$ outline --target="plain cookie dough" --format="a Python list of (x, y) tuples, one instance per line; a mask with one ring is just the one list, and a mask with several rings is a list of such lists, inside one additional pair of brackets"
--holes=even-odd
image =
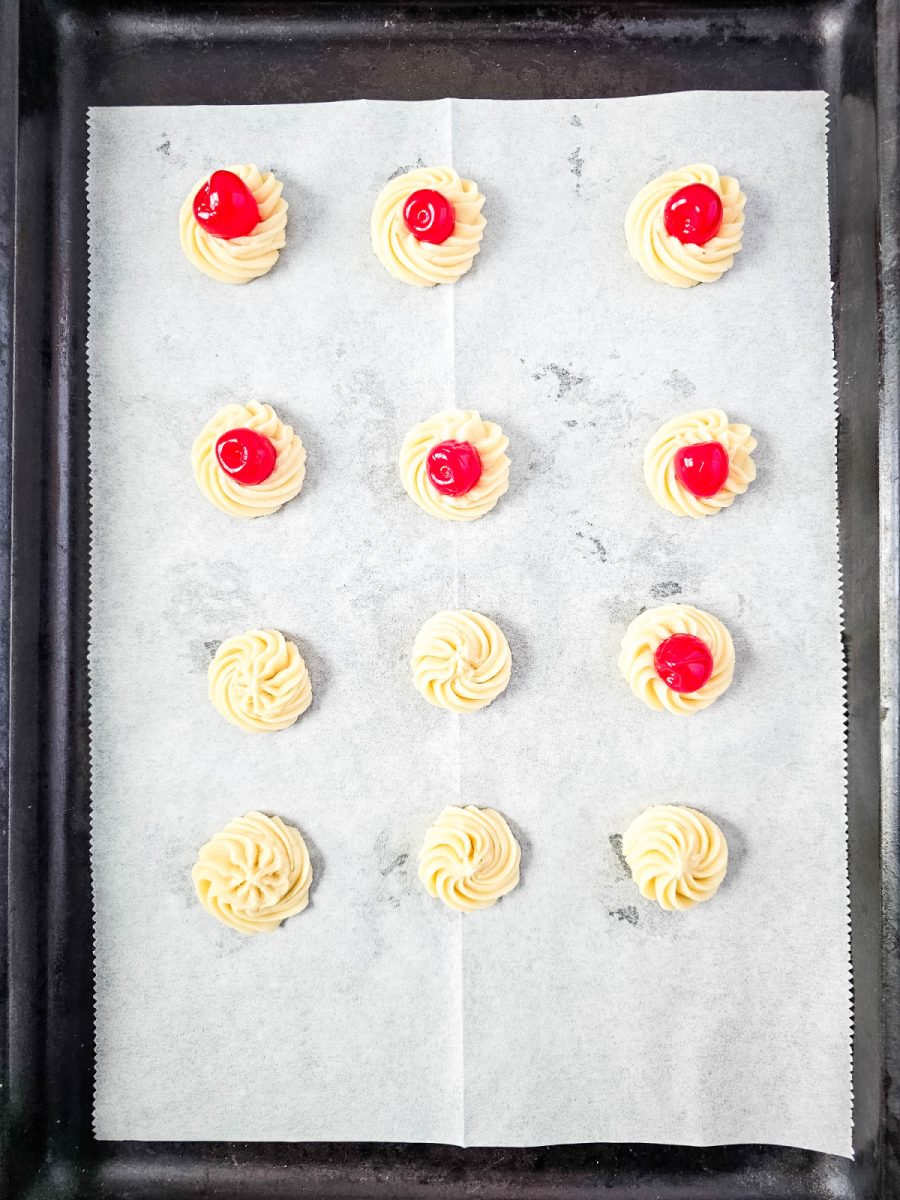
[(201, 848), (191, 873), (197, 894), (205, 909), (214, 917), (244, 934), (271, 933), (286, 919), (307, 908), (313, 870), (306, 845), (297, 829), (278, 819), (253, 810), (230, 823)]
[[(474, 182), (462, 178), (450, 167), (432, 167), (414, 170), (389, 181), (378, 195), (371, 216), (371, 237), (373, 250), (387, 270), (399, 280), (418, 287), (427, 287), (455, 282), (470, 269), (480, 246), (486, 222), (481, 212), (485, 199)], [(454, 207), (456, 223), (452, 234), (441, 245), (418, 240), (407, 227), (403, 217), (404, 204), (414, 192), (422, 189), (439, 191)]]
[[(651, 438), (644, 452), (643, 471), (645, 483), (659, 506), (676, 515), (697, 518), (715, 514), (731, 505), (736, 497), (744, 493), (756, 477), (756, 468), (751, 456), (757, 445), (749, 425), (732, 423), (721, 409), (708, 409), (681, 415), (665, 423)], [(713, 441), (720, 443), (729, 457), (729, 476), (719, 492), (707, 497), (696, 496), (681, 484), (675, 474), (675, 456), (682, 447)]]
[(411, 663), (415, 687), (432, 705), (460, 713), (470, 712), (488, 706), (507, 686), (511, 671), (511, 653), (506, 637), (492, 620), (472, 610), (439, 611), (423, 625), (414, 642)]
[(249, 235), (229, 239), (212, 236), (197, 222), (193, 209), (194, 196), (209, 180), (209, 174), (200, 179), (186, 197), (180, 212), (180, 236), (183, 252), (195, 268), (217, 280), (229, 284), (243, 284), (267, 274), (276, 263), (286, 240), (287, 203), (281, 196), (283, 186), (270, 171), (264, 176), (254, 164), (229, 166), (225, 169), (240, 177), (253, 194), (259, 208), (260, 220)]
[[(746, 199), (736, 178), (719, 175), (715, 168), (706, 164), (693, 164), (665, 174), (644, 186), (631, 202), (625, 220), (625, 233), (629, 252), (651, 278), (675, 287), (688, 288), (700, 283), (714, 283), (734, 264), (734, 256), (740, 251)], [(717, 235), (703, 245), (686, 244), (666, 232), (663, 220), (665, 205), (673, 193), (692, 183), (702, 183), (717, 191), (722, 201), (724, 219)]]
[[(412, 428), (404, 439), (399, 458), (399, 470), (402, 483), (409, 497), (430, 515), (444, 520), (471, 521), (477, 519), (492, 510), (508, 489), (510, 460), (505, 452), (509, 441), (498, 424), (483, 420), (475, 410), (449, 410), (435, 414)], [(427, 457), (432, 448), (445, 441), (469, 442), (475, 448), (481, 461), (482, 472), (478, 482), (472, 490), (462, 495), (454, 496), (443, 494), (431, 484), (427, 470)]]
[(649, 808), (633, 821), (623, 836), (622, 847), (625, 859), (643, 896), (656, 901), (665, 910), (684, 910), (711, 899), (715, 894), (726, 874), (728, 859), (727, 842), (721, 830), (712, 820), (693, 808), (671, 805), (660, 805)]
[(296, 646), (275, 629), (255, 629), (221, 642), (208, 668), (209, 697), (214, 706), (226, 720), (246, 732), (263, 733), (282, 730), (292, 725), (310, 707), (312, 696), (309, 672)]
[[(632, 621), (623, 638), (618, 664), (633, 693), (652, 709), (658, 711), (665, 710), (676, 715), (690, 715), (707, 707), (726, 691), (732, 680), (735, 660), (732, 638), (725, 626), (714, 616), (693, 606), (681, 604), (670, 604), (644, 611)], [(673, 634), (690, 634), (700, 638), (710, 650), (713, 661), (712, 674), (705, 684), (693, 693), (679, 693), (668, 687), (657, 674), (654, 658), (657, 647)]]
[(520, 847), (502, 815), (492, 808), (447, 807), (427, 832), (419, 858), (419, 877), (431, 896), (439, 898), (450, 908), (465, 912), (491, 907), (501, 897), (515, 888), (519, 881)]
[[(195, 440), (191, 453), (192, 469), (198, 488), (210, 502), (230, 516), (246, 519), (273, 514), (300, 493), (304, 482), (306, 469), (306, 451), (302, 441), (292, 428), (281, 421), (270, 405), (254, 401), (243, 404), (230, 404), (222, 408), (209, 420)], [(269, 439), (276, 449), (276, 460), (274, 472), (261, 483), (248, 486), (240, 483), (221, 468), (216, 455), (216, 443), (221, 435), (235, 428), (249, 428)]]

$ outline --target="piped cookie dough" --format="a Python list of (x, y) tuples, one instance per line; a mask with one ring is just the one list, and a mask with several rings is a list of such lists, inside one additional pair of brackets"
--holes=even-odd
[(481, 212), (485, 199), (474, 182), (462, 178), (450, 167), (433, 167), (414, 170), (389, 181), (378, 195), (371, 216), (371, 237), (373, 250), (388, 271), (403, 282), (420, 287), (454, 283), (470, 269), (480, 246), (486, 222)]
[(492, 808), (446, 807), (427, 832), (419, 858), (419, 877), (430, 895), (439, 899), (450, 908), (464, 912), (487, 908), (516, 887), (519, 881), (521, 851), (518, 843), (502, 815)]
[(471, 610), (451, 610), (437, 613), (423, 625), (414, 642), (411, 661), (414, 683), (418, 691), (433, 705), (459, 713), (471, 712), (489, 705), (508, 685), (511, 672), (511, 652), (503, 631), (489, 618)]
[(264, 175), (255, 165), (247, 164), (217, 170), (194, 185), (183, 204), (180, 213), (180, 238), (183, 251), (194, 267), (218, 281), (230, 284), (243, 284), (267, 274), (275, 264), (285, 243), (288, 205), (282, 196), (282, 183), (270, 172)]
[(309, 708), (312, 698), (311, 682), (305, 662), (295, 644), (274, 629), (255, 629), (221, 642), (209, 666), (208, 673), (209, 698), (224, 719), (246, 732), (267, 733), (289, 728)]
[(746, 199), (736, 178), (720, 175), (713, 166), (695, 163), (667, 173), (649, 183), (638, 192), (628, 209), (625, 221), (626, 240), (630, 254), (651, 278), (671, 286), (686, 288), (702, 283), (716, 282), (733, 265), (735, 255), (740, 251)]
[(618, 665), (631, 690), (651, 709), (689, 716), (707, 707), (726, 691), (733, 677), (735, 656), (731, 634), (715, 616), (689, 605), (669, 604), (643, 612), (631, 622), (623, 638)]
[(508, 439), (498, 424), (483, 420), (475, 410), (450, 410), (435, 414), (412, 428), (404, 439), (399, 458), (399, 470), (402, 483), (409, 497), (426, 512), (439, 519), (461, 521), (476, 520), (491, 510), (508, 489), (510, 460), (506, 454)]
[(756, 467), (751, 456), (757, 444), (748, 425), (730, 423), (726, 414), (720, 409), (708, 409), (681, 415), (665, 423), (651, 438), (644, 453), (643, 464), (644, 479), (653, 497), (660, 506), (676, 515), (697, 518), (713, 515), (730, 506), (738, 495), (742, 495), (756, 477)]
[(622, 848), (625, 859), (643, 896), (656, 902), (665, 910), (683, 910), (712, 899), (726, 874), (728, 859), (727, 842), (721, 830), (711, 819), (693, 808), (671, 805), (660, 805), (649, 808), (634, 820), (623, 835)]
[(247, 519), (273, 514), (301, 492), (306, 473), (306, 451), (302, 441), (290, 426), (280, 420), (270, 405), (254, 401), (243, 404), (229, 404), (218, 411), (206, 424), (194, 442), (191, 453), (192, 468), (197, 487), (210, 502), (230, 516)]
[(308, 849), (299, 831), (277, 818), (252, 810), (229, 823), (201, 848), (191, 874), (197, 894), (205, 909), (214, 917), (244, 934), (271, 933), (286, 919), (307, 908), (313, 874)]

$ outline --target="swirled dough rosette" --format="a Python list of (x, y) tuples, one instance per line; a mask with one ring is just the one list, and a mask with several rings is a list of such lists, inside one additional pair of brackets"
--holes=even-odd
[(626, 861), (643, 896), (656, 902), (665, 910), (684, 910), (711, 899), (715, 894), (726, 874), (728, 858), (726, 839), (717, 825), (702, 813), (692, 808), (672, 805), (660, 805), (649, 808), (632, 822), (623, 836), (622, 848)]
[[(373, 250), (388, 271), (403, 282), (420, 287), (454, 283), (469, 270), (479, 249), (486, 221), (481, 212), (485, 199), (474, 182), (462, 178), (450, 167), (433, 167), (414, 170), (389, 181), (378, 195), (371, 216), (371, 236)], [(422, 189), (438, 191), (453, 205), (455, 219), (454, 231), (440, 245), (418, 240), (404, 222), (403, 211), (406, 202), (413, 193)]]
[[(506, 454), (508, 439), (498, 424), (483, 420), (475, 410), (451, 410), (438, 413), (413, 427), (404, 439), (399, 458), (399, 470), (402, 483), (409, 497), (430, 515), (444, 520), (472, 521), (491, 511), (508, 489), (510, 461)], [(456, 496), (443, 494), (433, 486), (428, 476), (427, 463), (429, 452), (437, 445), (445, 441), (466, 442), (475, 448), (481, 463), (481, 475), (476, 485), (469, 492)]]
[[(653, 497), (660, 506), (676, 515), (697, 518), (713, 515), (732, 504), (737, 496), (743, 494), (756, 477), (756, 468), (751, 456), (757, 444), (748, 425), (730, 423), (726, 414), (720, 409), (707, 409), (678, 416), (662, 425), (650, 440), (644, 453), (643, 464), (644, 479)], [(678, 451), (684, 447), (718, 441), (728, 456), (728, 475), (720, 490), (711, 496), (697, 496), (683, 485), (676, 475), (675, 462)]]
[(307, 908), (313, 870), (306, 845), (298, 830), (273, 817), (252, 811), (228, 824), (201, 848), (191, 874), (198, 897), (208, 913), (244, 934), (272, 933), (285, 919)]
[(470, 712), (487, 706), (507, 687), (511, 671), (511, 653), (506, 637), (497, 625), (487, 617), (471, 610), (452, 610), (438, 612), (423, 625), (414, 642), (411, 663), (415, 687), (432, 705), (460, 713)]
[(254, 196), (259, 210), (260, 221), (248, 235), (232, 238), (215, 237), (203, 228), (194, 215), (193, 204), (196, 194), (206, 184), (209, 175), (199, 180), (189, 193), (180, 210), (180, 236), (182, 248), (189, 261), (199, 270), (219, 281), (230, 284), (243, 284), (268, 273), (277, 261), (286, 239), (287, 203), (282, 197), (283, 184), (270, 172), (263, 175), (255, 165), (231, 165), (226, 169), (239, 177)]
[[(715, 168), (706, 164), (693, 164), (665, 174), (649, 183), (639, 191), (629, 206), (625, 222), (625, 232), (629, 253), (652, 279), (677, 287), (686, 288), (701, 283), (715, 283), (733, 264), (735, 255), (740, 251), (746, 199), (736, 178), (719, 175)], [(667, 232), (664, 223), (664, 208), (673, 193), (692, 183), (702, 183), (716, 191), (721, 198), (723, 209), (722, 224), (717, 234), (703, 245), (684, 243)]]
[[(301, 492), (305, 477), (306, 451), (302, 441), (292, 428), (280, 420), (270, 405), (254, 401), (243, 404), (229, 404), (218, 411), (206, 424), (194, 442), (191, 453), (191, 462), (195, 480), (202, 494), (220, 510), (233, 517), (251, 518), (273, 514)], [(216, 455), (216, 443), (223, 434), (237, 428), (247, 428), (267, 438), (274, 446), (276, 455), (274, 471), (262, 483), (245, 486), (221, 468)]]
[(492, 808), (447, 807), (427, 832), (420, 855), (419, 876), (430, 895), (440, 899), (450, 908), (465, 912), (491, 907), (501, 897), (515, 888), (519, 881), (520, 847), (502, 815)]
[[(618, 664), (633, 693), (653, 710), (669, 712), (676, 715), (690, 715), (707, 707), (726, 691), (732, 680), (734, 669), (734, 648), (730, 633), (716, 617), (693, 606), (680, 604), (670, 604), (644, 611), (632, 621), (623, 638)], [(657, 649), (666, 639), (678, 634), (688, 634), (698, 638), (707, 646), (712, 658), (712, 672), (703, 686), (693, 692), (678, 692), (669, 687), (656, 672), (655, 657)]]
[(255, 629), (221, 642), (208, 669), (209, 697), (216, 709), (230, 722), (246, 732), (261, 733), (278, 731), (290, 727), (310, 705), (312, 697), (310, 678), (306, 665), (295, 644), (286, 640), (279, 631), (271, 629)]

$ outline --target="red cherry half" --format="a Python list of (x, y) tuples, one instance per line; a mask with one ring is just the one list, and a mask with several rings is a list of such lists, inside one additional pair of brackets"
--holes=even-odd
[(248, 235), (260, 221), (259, 209), (254, 195), (240, 177), (233, 172), (219, 169), (213, 172), (209, 179), (197, 192), (193, 201), (193, 209), (196, 220), (211, 236), (224, 239), (231, 239)]
[(482, 465), (477, 449), (470, 443), (450, 440), (434, 445), (427, 456), (426, 467), (429, 480), (436, 490), (444, 495), (456, 497), (466, 494), (476, 486), (482, 474)]
[(247, 486), (257, 485), (265, 481), (274, 471), (276, 462), (276, 448), (268, 438), (249, 428), (236, 428), (221, 435), (216, 442), (216, 455), (221, 469), (241, 484)]
[(716, 441), (712, 441), (681, 447), (676, 453), (674, 460), (674, 470), (677, 480), (692, 494), (701, 498), (713, 496), (721, 490), (729, 476), (730, 464), (727, 452), (722, 444)]
[(714, 665), (712, 655), (706, 643), (693, 634), (674, 634), (660, 643), (654, 654), (654, 665), (659, 678), (671, 689), (679, 693), (690, 693), (699, 690), (710, 678)]
[(404, 223), (417, 240), (439, 245), (447, 240), (453, 232), (456, 220), (453, 206), (445, 196), (436, 190), (423, 189), (412, 192), (404, 206), (403, 213)]
[(679, 189), (667, 200), (664, 211), (664, 225), (667, 233), (684, 243), (703, 245), (716, 236), (721, 227), (723, 219), (723, 204), (720, 196), (713, 188), (701, 183), (693, 183)]

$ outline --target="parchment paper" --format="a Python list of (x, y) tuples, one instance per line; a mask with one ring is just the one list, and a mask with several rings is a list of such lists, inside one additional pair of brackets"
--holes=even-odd
[[(99, 1138), (400, 1140), (509, 1145), (606, 1140), (688, 1143), (773, 1142), (851, 1154), (850, 1001), (839, 588), (824, 94), (701, 93), (614, 101), (371, 103), (267, 107), (90, 110), (93, 863), (96, 913), (96, 1130)], [(652, 283), (627, 255), (621, 224), (632, 194), (662, 170), (704, 159), (739, 178), (748, 198), (744, 252), (722, 283), (682, 292)], [(229, 819), (255, 806), (296, 823), (312, 847), (316, 875), (310, 908), (273, 935), (247, 939), (212, 921), (194, 899), (189, 872), (199, 846)], [(395, 282), (372, 255), (367, 226), (374, 196), (392, 172), (450, 162), (486, 193), (487, 233), (473, 271), (455, 287), (420, 291)], [(202, 499), (189, 472), (190, 443), (213, 410), (248, 396), (271, 402), (300, 432), (310, 453), (303, 495), (275, 517), (233, 522)], [(276, 171), (290, 205), (287, 246), (275, 271), (243, 289), (221, 286), (192, 270), (178, 247), (178, 209), (191, 184), (215, 166), (247, 160)], [(670, 599), (695, 603), (724, 619), (737, 644), (736, 682), (715, 707), (686, 721), (651, 713), (632, 696), (615, 665), (624, 625), (642, 608)], [(444, 406), (477, 407), (511, 436), (512, 488), (493, 514), (465, 528), (427, 518), (403, 493), (394, 462), (407, 427)], [(640, 479), (641, 450), (663, 419), (712, 404), (754, 427), (759, 481), (727, 514), (700, 522), (675, 519), (655, 506)], [(730, 873), (714, 903), (670, 916), (641, 899), (619, 857), (618, 836), (637, 813), (656, 801), (697, 804), (722, 825), (731, 847)], [(506, 814), (524, 844), (522, 886), (490, 911), (462, 918), (428, 898), (415, 875), (424, 830), (444, 804), (493, 804)], [(226, 724), (206, 699), (206, 664), (220, 639), (256, 625), (279, 627), (297, 640), (313, 674), (314, 706), (291, 731), (253, 738)], [(437, 609), (459, 605), (487, 612), (507, 631), (515, 659), (511, 686), (491, 708), (460, 719), (426, 705), (412, 687), (407, 659), (418, 626)]]

